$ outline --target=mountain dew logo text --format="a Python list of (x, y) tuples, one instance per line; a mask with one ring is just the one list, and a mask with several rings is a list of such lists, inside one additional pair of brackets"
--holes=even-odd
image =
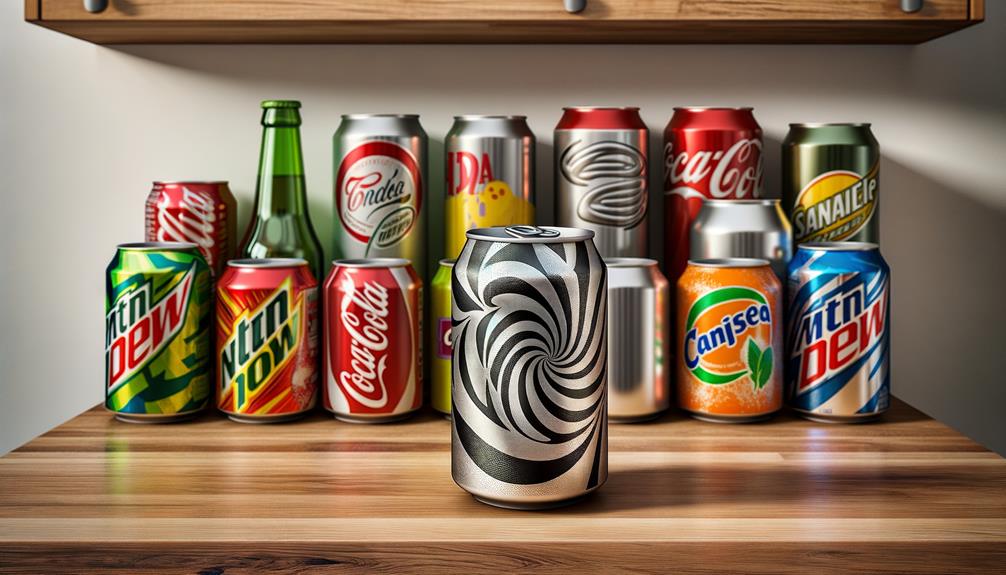
[(290, 280), (288, 279), (257, 307), (243, 313), (235, 320), (229, 338), (222, 348), (220, 360), (222, 392), (232, 387), (237, 410), (242, 409), (271, 378), (283, 368), (294, 355), (299, 343), (302, 302), (293, 300)]
[(191, 288), (196, 274), (196, 269), (194, 265), (171, 290), (156, 303), (153, 299), (153, 286), (151, 281), (146, 281), (137, 288), (123, 292), (106, 314), (106, 337), (107, 385), (109, 394), (130, 379), (163, 350), (180, 330), (184, 323), (189, 308)]
[(771, 309), (764, 294), (752, 288), (737, 286), (715, 289), (701, 297), (692, 304), (686, 319), (683, 355), (686, 366), (693, 376), (703, 383), (711, 385), (728, 384), (748, 375), (756, 389), (762, 389), (771, 377), (773, 360), (772, 347), (772, 319)]

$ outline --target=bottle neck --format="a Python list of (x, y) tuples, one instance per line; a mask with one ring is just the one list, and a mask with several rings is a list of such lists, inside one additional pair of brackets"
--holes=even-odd
[(261, 219), (282, 214), (301, 215), (306, 214), (306, 194), (299, 128), (295, 126), (268, 126), (264, 127), (260, 158), (259, 175), (256, 194), (257, 214)]

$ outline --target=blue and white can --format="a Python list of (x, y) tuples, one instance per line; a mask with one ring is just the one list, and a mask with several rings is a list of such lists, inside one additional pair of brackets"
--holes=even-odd
[(788, 402), (799, 414), (810, 419), (831, 422), (855, 422), (877, 417), (888, 409), (890, 402), (890, 270), (876, 244), (861, 242), (821, 242), (801, 244), (788, 267), (787, 359), (785, 373)]

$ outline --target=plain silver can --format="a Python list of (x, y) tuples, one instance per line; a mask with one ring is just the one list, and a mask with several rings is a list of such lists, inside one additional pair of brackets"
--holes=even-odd
[(605, 260), (608, 276), (608, 411), (610, 420), (618, 422), (642, 421), (657, 417), (670, 407), (669, 336), (668, 327), (670, 306), (668, 281), (659, 270), (657, 260), (638, 258), (611, 258)]
[(690, 260), (734, 258), (755, 258), (768, 260), (780, 281), (786, 281), (788, 264), (792, 256), (792, 234), (791, 227), (783, 212), (779, 199), (747, 199), (743, 200), (705, 200), (690, 231)]
[(333, 138), (334, 162), (335, 232), (334, 259), (387, 258), (407, 258), (420, 276), (425, 276), (426, 238), (425, 233), (427, 193), (428, 138), (416, 115), (378, 114), (342, 115), (342, 121)]
[(607, 392), (606, 267), (591, 240), (590, 230), (551, 227), (515, 226), (473, 229), (454, 267), (452, 282), (452, 477), (457, 484), (481, 501), (500, 507), (538, 509), (568, 504), (598, 489), (607, 479)]
[(566, 109), (554, 132), (556, 215), (557, 225), (591, 230), (595, 233), (594, 242), (603, 257), (643, 257), (647, 256), (648, 164), (648, 130), (639, 115), (638, 108), (611, 108), (575, 107)]
[(447, 258), (455, 258), (464, 246), (467, 230), (485, 227), (534, 224), (535, 210), (535, 138), (528, 126), (524, 116), (491, 116), (465, 115), (455, 117), (454, 122), (445, 139), (445, 241)]

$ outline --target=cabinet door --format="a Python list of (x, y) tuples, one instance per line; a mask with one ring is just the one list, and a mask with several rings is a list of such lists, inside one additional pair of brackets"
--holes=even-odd
[(635, 42), (839, 42), (856, 41), (887, 42), (938, 35), (980, 19), (981, 0), (924, 0), (921, 11), (906, 14), (900, 7), (901, 0), (587, 0), (587, 9), (575, 15), (564, 11), (562, 0), (108, 0), (108, 8), (94, 15), (84, 10), (84, 0), (27, 0), (26, 16), (36, 7), (41, 24), (73, 33), (88, 30), (93, 34), (129, 36), (135, 41), (263, 41), (486, 42), (509, 41), (536, 42), (612, 41)]

